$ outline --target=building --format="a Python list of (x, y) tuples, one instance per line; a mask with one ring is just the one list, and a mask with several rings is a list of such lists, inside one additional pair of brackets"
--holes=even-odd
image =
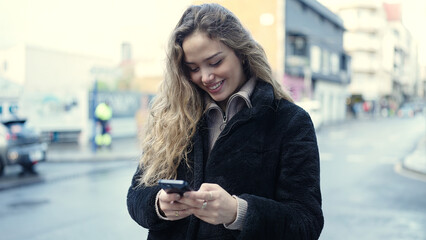
[(284, 38), (284, 33), (285, 29), (284, 22), (284, 14), (285, 0), (266, 0), (262, 1), (248, 0), (225, 0), (221, 1), (207, 0), (202, 1), (194, 0), (193, 3), (198, 4), (209, 2), (217, 2), (231, 11), (239, 18), (242, 23), (250, 32), (255, 40), (264, 48), (273, 73), (276, 79), (281, 83), (283, 83), (284, 69), (284, 53), (285, 49)]
[[(289, 90), (296, 101), (309, 100), (315, 100), (319, 102), (322, 122), (326, 123), (340, 121), (346, 119), (346, 99), (348, 95), (346, 88), (350, 80), (349, 68), (350, 59), (343, 50), (343, 35), (344, 29), (342, 20), (315, 0), (270, 0), (264, 1), (224, 0), (219, 3), (231, 10), (249, 30), (253, 36), (264, 48), (276, 79)], [(198, 5), (202, 1), (194, 1)]]
[[(7, 80), (9, 87), (15, 85), (14, 89), (20, 89), (14, 96), (5, 96), (9, 91), (1, 91), (0, 96), (16, 105), (14, 111), (18, 116), (28, 118), (29, 122), (45, 135), (46, 139), (51, 141), (72, 139), (74, 141), (86, 142), (90, 134), (89, 117), (89, 90), (93, 87), (95, 77), (102, 77), (93, 75), (95, 68), (110, 68), (114, 66), (109, 60), (47, 49), (28, 45), (17, 45), (10, 48), (0, 50), (0, 62), (3, 66), (0, 70), (0, 78)], [(11, 103), (3, 103), (4, 106)]]
[(383, 3), (383, 6), (386, 13), (386, 17), (389, 33), (393, 48), (391, 50), (392, 59), (393, 66), (392, 70), (393, 88), (392, 96), (400, 103), (411, 100), (413, 98), (417, 97), (417, 90), (420, 78), (420, 70), (418, 54), (418, 47), (409, 31), (402, 23), (401, 4), (399, 3)]
[(394, 113), (398, 106), (416, 93), (416, 86), (421, 88), (418, 60), (417, 47), (411, 35), (401, 20), (401, 5), (394, 3), (385, 3), (381, 0), (364, 0), (332, 1), (322, 0), (325, 4), (343, 19), (344, 25), (347, 30), (344, 37), (344, 47), (352, 59), (352, 81), (349, 87), (351, 98), (350, 104), (354, 106), (358, 103), (366, 102), (371, 107), (370, 112), (376, 113), (380, 112), (386, 115)]
[(138, 18), (146, 19), (141, 23), (130, 26), (126, 29), (127, 37), (124, 41), (128, 42), (131, 46), (131, 56), (133, 72), (134, 76), (130, 84), (131, 89), (139, 91), (151, 95), (157, 92), (161, 82), (164, 78), (164, 72), (167, 58), (166, 54), (168, 41), (171, 33), (185, 9), (191, 4), (192, 0), (181, 0), (167, 1), (164, 0), (160, 1), (145, 1), (145, 6), (152, 14), (148, 14), (144, 16), (134, 16)]
[[(7, 80), (0, 75), (0, 121), (7, 120), (16, 117), (17, 113), (19, 98), (22, 92), (22, 86), (13, 82)], [(2, 67), (1, 71), (5, 71), (8, 67), (7, 63), (4, 63)]]
[(346, 118), (346, 100), (349, 95), (347, 89), (347, 87), (350, 82), (350, 58), (345, 52), (343, 46), (343, 34), (345, 30), (342, 20), (338, 16), (316, 1), (312, 0), (286, 0), (285, 15), (285, 66), (284, 85), (289, 87), (293, 96), (296, 101), (315, 100), (320, 103), (321, 118), (323, 123), (329, 123), (341, 121)]

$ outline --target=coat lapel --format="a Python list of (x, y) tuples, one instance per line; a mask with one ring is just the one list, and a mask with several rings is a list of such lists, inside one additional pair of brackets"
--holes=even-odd
[(205, 130), (205, 122), (204, 118), (201, 120), (197, 130), (194, 136), (193, 149), (194, 172), (194, 186), (195, 190), (198, 190), (201, 185), (204, 181), (204, 174), (205, 160), (204, 162), (205, 149), (204, 144), (205, 146), (205, 138), (203, 137)]

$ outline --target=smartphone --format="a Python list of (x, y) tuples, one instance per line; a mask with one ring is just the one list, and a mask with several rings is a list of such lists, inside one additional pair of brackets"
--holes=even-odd
[(174, 180), (160, 179), (159, 181), (159, 185), (165, 192), (170, 193), (177, 193), (181, 195), (183, 195), (184, 192), (192, 190), (187, 182), (183, 180)]

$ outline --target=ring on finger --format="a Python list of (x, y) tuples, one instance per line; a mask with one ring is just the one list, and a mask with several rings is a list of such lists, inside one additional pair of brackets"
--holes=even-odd
[(207, 206), (207, 201), (204, 201), (202, 205), (201, 209), (205, 209)]
[(212, 201), (213, 199), (213, 197), (212, 192), (209, 192), (210, 196), (209, 201)]
[(178, 217), (179, 217), (179, 211), (175, 211), (175, 216)]

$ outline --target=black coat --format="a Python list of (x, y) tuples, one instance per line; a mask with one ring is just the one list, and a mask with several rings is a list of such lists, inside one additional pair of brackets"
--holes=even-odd
[[(160, 189), (158, 186), (134, 189), (136, 184), (134, 176), (127, 198), (128, 211), (136, 222), (149, 230), (149, 239), (287, 239), (291, 240), (302, 239), (318, 239), (323, 227), (324, 222), (321, 205), (319, 154), (313, 124), (308, 114), (298, 106), (285, 100), (274, 100), (272, 86), (262, 81), (258, 81), (251, 98), (253, 107), (243, 109), (232, 118), (218, 138), (209, 157), (207, 153), (208, 145), (208, 131), (205, 126), (205, 120), (201, 120), (196, 134), (193, 140), (194, 145), (189, 157), (191, 161), (191, 170), (183, 162), (178, 169), (178, 179), (185, 179), (197, 190), (202, 183), (216, 183), (232, 195), (236, 195), (249, 203), (242, 231), (225, 229), (223, 225), (212, 225), (204, 222), (193, 216), (177, 221), (162, 221), (157, 215), (154, 207), (156, 195)], [(135, 176), (141, 173), (137, 171)]]

